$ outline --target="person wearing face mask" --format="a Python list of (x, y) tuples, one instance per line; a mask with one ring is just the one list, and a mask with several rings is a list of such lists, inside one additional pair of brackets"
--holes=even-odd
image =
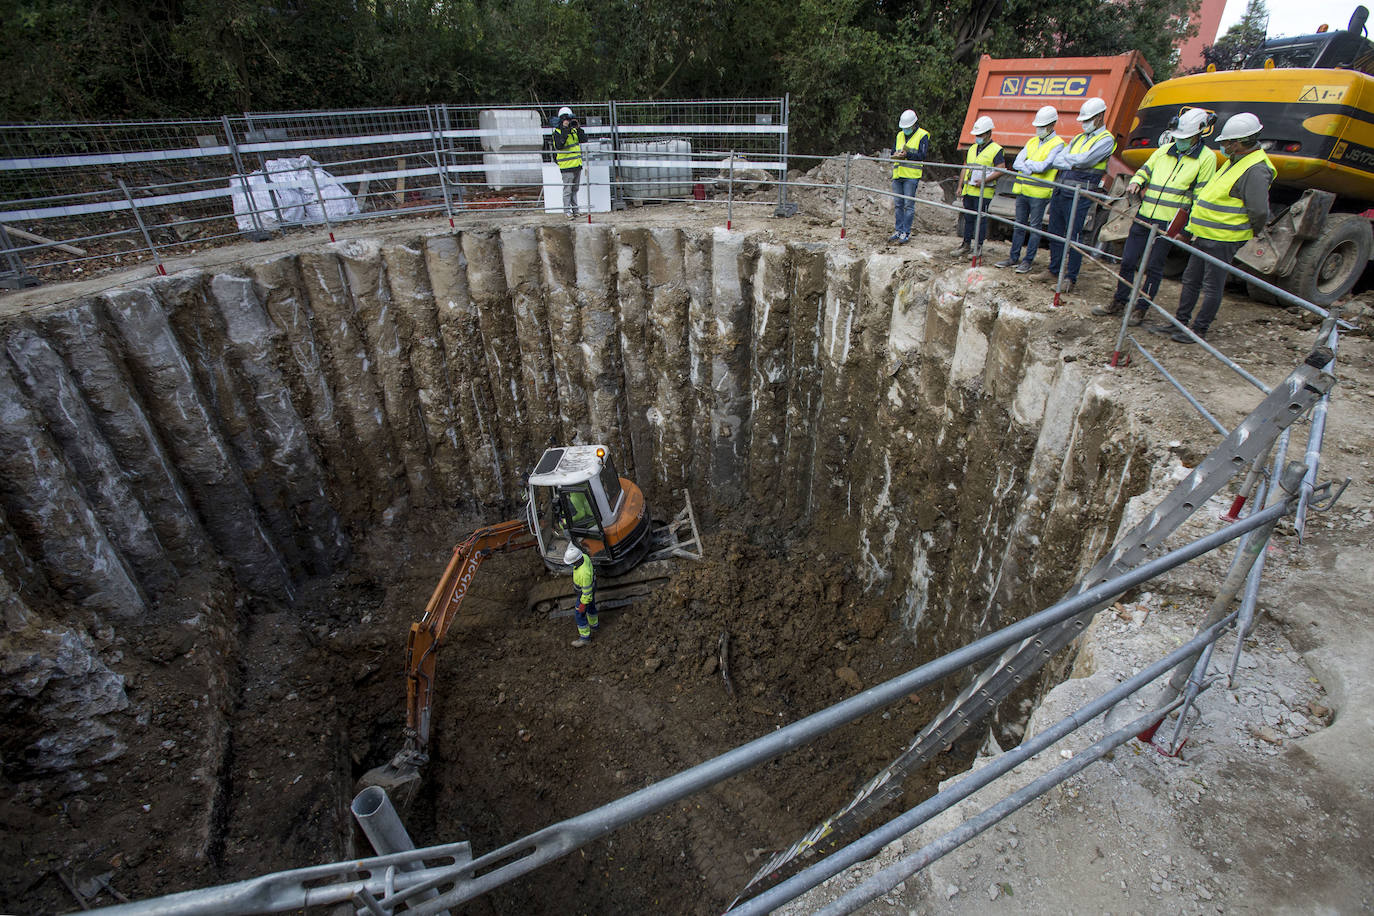
[[(973, 252), (975, 256), (980, 252), (987, 233), (988, 221), (985, 217), (979, 220), (976, 214), (980, 211), (986, 213), (988, 203), (995, 194), (996, 178), (1001, 172), (993, 167), (1002, 152), (1002, 147), (992, 140), (993, 122), (990, 117), (981, 116), (974, 122), (972, 133), (975, 141), (968, 149), (966, 155), (966, 166), (962, 173), (962, 199), (964, 210), (963, 242), (957, 252), (961, 255)], [(974, 241), (975, 225), (979, 226), (975, 245)]]
[[(1082, 125), (1082, 133), (1070, 143), (1057, 149), (1051, 163), (1061, 172), (1049, 206), (1049, 232), (1053, 235), (1068, 238), (1078, 243), (1085, 217), (1093, 204), (1091, 197), (1081, 194), (1076, 208), (1073, 204), (1074, 188), (1095, 192), (1099, 189), (1106, 174), (1108, 160), (1116, 147), (1116, 140), (1104, 126), (1106, 105), (1102, 98), (1094, 97), (1084, 101), (1077, 118)], [(1076, 247), (1069, 251), (1062, 293), (1072, 291), (1081, 266), (1082, 253)], [(1057, 278), (1066, 253), (1064, 243), (1052, 237), (1049, 241), (1050, 257), (1048, 274)]]
[[(1037, 133), (1018, 154), (1013, 167), (1017, 175), (1013, 189), (1016, 195), (1015, 214), (1016, 227), (1013, 232), (1009, 257), (993, 265), (999, 268), (1016, 266), (1016, 273), (1022, 274), (1030, 272), (1041, 241), (1040, 233), (1036, 232), (1042, 225), (1045, 211), (1053, 191), (1052, 183), (1057, 174), (1050, 161), (1055, 152), (1065, 142), (1054, 132), (1059, 114), (1054, 106), (1043, 106), (1036, 114), (1032, 123)], [(1020, 260), (1023, 245), (1025, 250), (1024, 260)]]
[[(1195, 249), (1229, 265), (1241, 247), (1268, 223), (1269, 215), (1269, 190), (1277, 171), (1258, 140), (1262, 125), (1253, 113), (1243, 112), (1230, 117), (1216, 137), (1228, 159), (1196, 195), (1186, 227)], [(1190, 257), (1181, 280), (1180, 302), (1175, 317), (1183, 326), (1188, 326), (1200, 293), (1204, 300), (1191, 329), (1199, 339), (1205, 336), (1219, 308), (1227, 272), (1221, 267), (1194, 254)], [(1195, 342), (1189, 334), (1165, 323), (1149, 328), (1153, 332), (1169, 335), (1173, 341), (1186, 344)]]
[(917, 115), (909, 109), (902, 112), (891, 155), (893, 159), (892, 184), (895, 203), (895, 230), (887, 241), (903, 244), (909, 241), (910, 232), (914, 216), (914, 197), (923, 173), (921, 163), (926, 159), (929, 136), (927, 131), (917, 126)]
[[(1123, 312), (1129, 299), (1132, 281), (1138, 268), (1152, 226), (1164, 235), (1180, 212), (1190, 209), (1198, 193), (1213, 176), (1216, 168), (1214, 153), (1202, 143), (1202, 134), (1208, 119), (1207, 111), (1187, 108), (1179, 117), (1177, 126), (1171, 130), (1172, 141), (1158, 148), (1132, 178), (1126, 195), (1140, 204), (1123, 249), (1119, 280), (1111, 304), (1091, 309), (1093, 315), (1118, 315)], [(1140, 292), (1143, 296), (1154, 299), (1158, 291), (1170, 245), (1160, 240), (1153, 246)], [(1129, 320), (1132, 326), (1141, 324), (1149, 306), (1141, 299)]]

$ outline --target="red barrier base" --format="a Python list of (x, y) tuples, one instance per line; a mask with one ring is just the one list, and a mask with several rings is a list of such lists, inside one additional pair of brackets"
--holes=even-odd
[(1116, 349), (1113, 353), (1107, 365), (1112, 368), (1125, 368), (1130, 366), (1131, 362), (1131, 358), (1130, 354)]
[(1236, 497), (1227, 513), (1218, 516), (1218, 519), (1230, 523), (1235, 523), (1239, 518), (1239, 514), (1246, 500), (1244, 494)]

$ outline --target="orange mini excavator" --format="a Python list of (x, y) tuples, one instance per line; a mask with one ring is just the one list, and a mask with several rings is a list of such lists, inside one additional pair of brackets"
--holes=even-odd
[[(537, 547), (546, 567), (556, 573), (572, 573), (562, 559), (569, 542), (575, 542), (592, 560), (598, 576), (597, 602), (600, 609), (622, 606), (641, 597), (669, 576), (672, 558), (701, 559), (701, 543), (689, 497), (682, 511), (669, 523), (654, 523), (640, 487), (617, 473), (604, 445), (549, 448), (528, 477), (525, 517), (476, 530), (457, 546), (420, 619), (410, 627), (406, 651), (406, 723), (404, 747), (389, 762), (364, 774), (359, 786), (381, 785), (403, 806), (411, 800), (419, 779), (419, 768), (427, 763), (438, 648), (459, 610), (478, 567), (493, 554)], [(533, 589), (527, 604), (533, 610), (558, 615), (576, 603), (570, 580), (563, 579)]]

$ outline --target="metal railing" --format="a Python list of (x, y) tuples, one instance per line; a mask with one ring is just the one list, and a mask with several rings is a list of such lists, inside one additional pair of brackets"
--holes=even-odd
[[(311, 179), (326, 184), (327, 198), (357, 204), (357, 217), (446, 214), (539, 211), (551, 117), (560, 106), (433, 106), (395, 109), (247, 114), (200, 120), (8, 125), (0, 127), (0, 245), (7, 273), (65, 277), (96, 262), (113, 266), (150, 260), (160, 269), (166, 257), (240, 236), (259, 239), (272, 230), (344, 222), (355, 214), (335, 214), (331, 207), (286, 217), (275, 195), (309, 190)], [(630, 174), (659, 166), (637, 163), (675, 143), (705, 162), (737, 153), (786, 172), (788, 99), (763, 99), (602, 102), (574, 103), (594, 161), (606, 162), (615, 188), (632, 191), (656, 179)], [(297, 179), (272, 182), (268, 163), (309, 157), (310, 169)], [(687, 195), (697, 180), (689, 167)]]
[[(1265, 544), (1277, 521), (1297, 511), (1309, 465), (1287, 465), (1271, 505), (1151, 560), (1144, 560), (1144, 550), (1158, 544), (1247, 463), (1245, 455), (1261, 456), (1335, 381), (1313, 363), (1330, 364), (1329, 351), (1320, 350), (1269, 395), (1229, 438), (1193, 471), (1061, 601), (957, 650), (712, 759), (579, 816), (557, 823), (472, 860), (462, 843), (278, 873), (238, 883), (122, 905), (104, 911), (121, 916), (281, 912), (302, 907), (350, 902), (362, 912), (436, 914), (475, 898), (637, 820), (797, 748), (941, 680), (997, 656), (999, 665), (1020, 647), (1058, 640), (1056, 634), (1081, 632), (1088, 620), (1122, 593), (1238, 538), (1245, 538), (1213, 608), (1226, 608), (1238, 582), (1256, 577)], [(1246, 605), (1236, 612), (1204, 621), (1192, 640), (986, 767), (805, 870), (732, 907), (731, 913), (765, 913), (876, 852), (881, 846), (920, 825), (1169, 673), (1184, 674), (1185, 695), (1161, 695), (1148, 713), (992, 807), (834, 903), (826, 912), (850, 912), (1132, 737), (1152, 741), (1155, 728), (1172, 712), (1182, 709), (1216, 679), (1205, 676), (1213, 644), (1239, 624), (1244, 637)], [(1316, 487), (1316, 508), (1326, 509), (1339, 495)], [(965, 728), (997, 705), (992, 702), (976, 716), (960, 713)], [(1237, 661), (1244, 639), (1236, 638)]]
[[(1178, 503), (1167, 529), (1151, 527), (1146, 538), (1131, 546), (1118, 544), (1098, 566), (1111, 574), (1086, 579), (1067, 599), (950, 654), (720, 756), (590, 812), (546, 828), (469, 862), (449, 846), (269, 875), (252, 881), (113, 908), (117, 914), (260, 912), (347, 901), (374, 912), (434, 913), (467, 901), (666, 806), (777, 757), (924, 687), (998, 654), (1079, 632), (1093, 613), (1121, 593), (1239, 537), (1255, 532), (1241, 547), (1209, 617), (1191, 642), (1007, 755), (1006, 760), (975, 774), (812, 866), (740, 903), (732, 912), (756, 913), (781, 904), (856, 862), (981, 787), (997, 775), (1087, 723), (1113, 705), (1173, 670), (1173, 679), (1148, 716), (1114, 732), (1079, 756), (836, 901), (826, 912), (847, 912), (876, 896), (1134, 735), (1152, 742), (1166, 754), (1178, 751), (1191, 703), (1214, 681), (1207, 673), (1217, 638), (1235, 630), (1241, 638), (1252, 627), (1267, 538), (1277, 520), (1296, 514), (1298, 529), (1309, 508), (1326, 509), (1341, 493), (1316, 484), (1330, 379), (1341, 322), (1328, 311), (1253, 278), (1278, 298), (1323, 317), (1318, 350), (1281, 385), (1268, 386), (1204, 341), (1204, 349), (1267, 396), (1260, 409), (1230, 431), (1127, 332), (1126, 319), (1141, 300), (1170, 319), (1167, 311), (1140, 292), (1148, 245), (1128, 301), (1111, 366), (1121, 368), (1120, 347), (1128, 339), (1226, 440), (1168, 499)], [(1179, 549), (1121, 572), (1120, 563), (1140, 560), (1242, 467), (1250, 471), (1242, 493), (1254, 486), (1269, 494), (1271, 504)], [(990, 667), (942, 717), (963, 730), (996, 705), (997, 695), (978, 700), (976, 685), (1004, 676)], [(841, 234), (853, 191), (890, 196), (892, 191), (851, 183), (847, 160), (843, 184), (764, 178), (753, 183), (779, 187), (778, 202), (786, 200), (785, 189), (829, 188), (842, 191)], [(1309, 410), (1314, 411), (1305, 464), (1287, 465), (1288, 429)], [(1042, 228), (1024, 227), (1088, 255), (1084, 262), (1119, 278), (1106, 252)], [(891, 777), (884, 773), (857, 798), (852, 810), (866, 815), (891, 797)], [(772, 200), (736, 200), (736, 157), (724, 160), (725, 212), (729, 229), (736, 203), (772, 205)], [(773, 870), (821, 848), (810, 836), (794, 847)], [(1160, 746), (1154, 730), (1173, 711), (1179, 715), (1172, 737)], [(1196, 476), (1207, 463), (1224, 478), (1211, 489), (1200, 488)], [(678, 163), (691, 162), (694, 176), (702, 154), (643, 153)], [(984, 218), (1015, 227), (1021, 224), (981, 209), (974, 213), (974, 240)], [(960, 206), (914, 197), (913, 205), (966, 213)], [(1233, 614), (1221, 614), (1243, 586), (1242, 606)], [(960, 163), (925, 163), (927, 170), (963, 170)], [(1210, 257), (1175, 239), (1167, 240), (1206, 260)], [(1229, 674), (1234, 675), (1243, 641), (1239, 638)], [(1227, 443), (1245, 442), (1245, 450), (1223, 453)], [(786, 174), (777, 158), (764, 172)], [(839, 837), (828, 820), (819, 835)], [(1209, 259), (1232, 274), (1242, 274), (1235, 266)], [(1260, 469), (1273, 456), (1266, 486)], [(1033, 672), (1016, 664), (1016, 681)], [(751, 153), (751, 163), (770, 160)], [(950, 732), (933, 732), (942, 743)]]

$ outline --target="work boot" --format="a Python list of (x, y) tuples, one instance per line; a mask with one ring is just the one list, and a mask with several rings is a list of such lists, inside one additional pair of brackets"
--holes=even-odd
[(1015, 272), (1017, 274), (1026, 274), (1031, 272), (1033, 268), (1033, 264), (1029, 262), (1022, 262), (1016, 267)]
[(1146, 326), (1146, 331), (1163, 336), (1171, 336), (1177, 330), (1173, 324), (1162, 321)]
[(903, 235), (899, 232), (895, 232), (886, 240), (889, 242), (900, 242)]
[(956, 257), (970, 254), (972, 249), (969, 241), (964, 241), (955, 252)]
[(1135, 309), (1128, 321), (1128, 326), (1133, 327), (1140, 326), (1144, 321), (1147, 313), (1147, 309)]
[(1125, 303), (1113, 300), (1108, 306), (1098, 306), (1094, 307), (1090, 310), (1090, 314), (1097, 316), (1102, 316), (1119, 315), (1124, 311)]
[(997, 268), (1004, 268), (1016, 266), (1017, 262), (1010, 258), (1006, 258), (992, 265)]
[[(1169, 336), (1172, 341), (1184, 344), (1192, 344), (1196, 342), (1193, 336), (1181, 330), (1176, 330)], [(1198, 334), (1198, 338), (1204, 335)]]
[(592, 644), (592, 641), (590, 637), (584, 637), (580, 636), (570, 642), (570, 646), (579, 648), (588, 646)]

